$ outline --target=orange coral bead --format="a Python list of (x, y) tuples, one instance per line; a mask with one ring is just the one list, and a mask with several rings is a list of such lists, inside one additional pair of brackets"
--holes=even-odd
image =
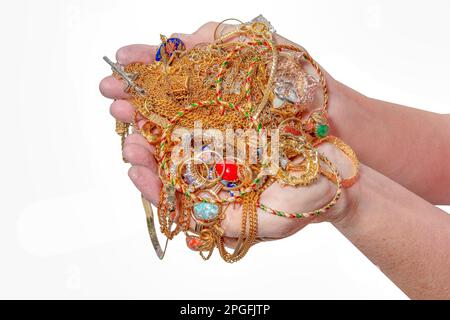
[(186, 243), (189, 249), (190, 249), (194, 251), (199, 251), (199, 247), (202, 245), (202, 241), (200, 238), (193, 236), (187, 236), (186, 239)]

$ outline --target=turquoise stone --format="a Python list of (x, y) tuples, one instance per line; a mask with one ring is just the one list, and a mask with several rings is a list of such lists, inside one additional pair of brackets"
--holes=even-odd
[(219, 213), (219, 209), (218, 205), (210, 203), (201, 202), (194, 205), (194, 214), (197, 219), (202, 220), (211, 220), (216, 219)]

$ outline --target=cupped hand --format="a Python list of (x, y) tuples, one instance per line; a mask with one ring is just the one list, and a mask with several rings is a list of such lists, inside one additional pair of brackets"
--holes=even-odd
[[(289, 213), (304, 212), (319, 208), (333, 198), (337, 187), (321, 175), (317, 181), (306, 187), (297, 187), (283, 186), (276, 182), (264, 191), (261, 196), (261, 203), (269, 207)], [(157, 164), (154, 156), (155, 148), (147, 142), (145, 138), (138, 133), (133, 133), (127, 137), (123, 149), (123, 156), (132, 165), (129, 171), (129, 177), (144, 197), (154, 205), (158, 204), (161, 185), (157, 172)], [(310, 223), (341, 220), (352, 209), (357, 199), (357, 193), (350, 194), (344, 190), (341, 198), (336, 205), (322, 215), (307, 218), (293, 219), (273, 215), (258, 209), (258, 240), (271, 240), (285, 238), (295, 233)], [(127, 100), (130, 96), (124, 92), (125, 86), (123, 82), (109, 75), (100, 82), (100, 92), (106, 97), (114, 100), (109, 110), (115, 119), (131, 124), (135, 109)], [(214, 33), (221, 34), (233, 30), (233, 25), (221, 25), (217, 29), (218, 23), (211, 22), (204, 25), (193, 34), (183, 34), (179, 33), (171, 35), (182, 40), (188, 49), (200, 43), (210, 43), (214, 41)], [(156, 54), (157, 46), (145, 45), (130, 45), (119, 49), (116, 55), (117, 62), (124, 66), (135, 62), (152, 63)], [(235, 244), (241, 228), (241, 210), (240, 205), (228, 207), (222, 226), (225, 232), (226, 244), (231, 247)], [(351, 162), (332, 144), (326, 143), (319, 146), (319, 152), (330, 159), (344, 178), (351, 175)], [(276, 34), (276, 43), (293, 43)]]

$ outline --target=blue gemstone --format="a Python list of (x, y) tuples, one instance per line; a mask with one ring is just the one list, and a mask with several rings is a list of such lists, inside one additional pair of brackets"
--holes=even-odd
[(194, 205), (194, 215), (197, 219), (202, 220), (212, 220), (218, 217), (219, 209), (218, 205), (210, 203), (202, 202)]
[(208, 179), (213, 180), (214, 178), (214, 170), (212, 167), (209, 171), (208, 175)]
[(156, 61), (161, 61), (162, 59), (161, 50), (164, 49), (168, 57), (172, 56), (173, 52), (173, 51), (180, 50), (180, 51), (185, 50), (185, 46), (181, 39), (175, 38), (170, 38), (168, 39), (167, 39), (166, 43), (161, 44), (156, 53), (156, 58), (155, 56)]
[(234, 188), (238, 185), (236, 183), (230, 182), (227, 184), (228, 189), (229, 188)]
[[(238, 185), (237, 184), (233, 182), (229, 182), (224, 180), (219, 181), (225, 186), (228, 188), (234, 188)], [(228, 191), (228, 192), (231, 197), (234, 197), (235, 195), (235, 193), (231, 190)]]
[(237, 186), (237, 184), (233, 182), (231, 182), (224, 180), (219, 181), (225, 186), (229, 188), (233, 188)]

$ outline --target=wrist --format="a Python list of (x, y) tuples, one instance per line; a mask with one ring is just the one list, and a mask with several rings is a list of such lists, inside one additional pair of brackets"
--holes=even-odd
[(352, 129), (353, 126), (348, 126), (356, 120), (364, 120), (366, 113), (364, 107), (369, 104), (370, 98), (364, 95), (336, 80), (327, 74), (326, 75), (329, 93), (329, 99), (328, 114), (336, 130), (341, 131), (345, 134)]
[[(349, 220), (359, 212), (360, 203), (363, 187), (360, 181), (361, 179), (361, 175), (366, 173), (365, 172), (366, 167), (362, 166), (364, 168), (360, 168), (360, 173), (357, 182), (349, 188), (341, 188), (342, 192), (338, 202), (328, 212), (323, 215), (317, 216), (312, 222), (314, 223), (327, 222), (331, 223), (336, 226), (341, 226), (347, 225)], [(331, 186), (329, 183), (329, 189), (326, 190), (321, 193), (325, 195), (328, 200), (335, 191), (335, 186)], [(316, 203), (315, 206), (319, 206)]]
[(361, 164), (359, 174), (358, 180), (352, 187), (345, 189), (344, 194), (345, 201), (343, 201), (343, 208), (337, 208), (341, 210), (334, 220), (330, 221), (336, 228), (340, 230), (352, 228), (355, 224), (358, 217), (365, 206), (366, 201), (371, 198), (370, 194), (374, 195), (377, 190), (370, 190), (370, 173), (371, 169)]

